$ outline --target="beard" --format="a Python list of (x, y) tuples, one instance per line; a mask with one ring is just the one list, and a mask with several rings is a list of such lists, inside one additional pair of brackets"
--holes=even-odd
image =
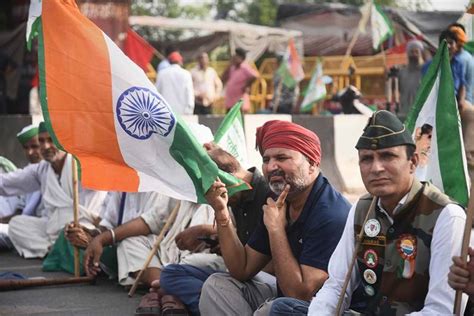
[[(275, 170), (271, 172), (267, 175), (267, 181), (272, 192), (276, 194), (276, 195), (280, 195), (283, 191), (286, 185), (289, 184), (290, 188), (289, 194), (301, 192), (306, 188), (306, 183), (304, 175), (304, 170), (300, 167), (300, 172), (294, 176), (286, 175), (281, 169)], [(273, 176), (278, 176), (283, 178), (283, 180), (274, 181), (270, 181), (271, 177), (275, 177)]]

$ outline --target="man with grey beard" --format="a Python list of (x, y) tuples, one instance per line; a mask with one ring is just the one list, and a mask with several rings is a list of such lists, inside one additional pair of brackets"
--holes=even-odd
[[(227, 205), (228, 199), (226, 186), (217, 179), (206, 195), (208, 202), (214, 209), (221, 252), (229, 273), (215, 273), (206, 280), (202, 290), (199, 306), (201, 315), (268, 315), (273, 298), (285, 296), (308, 301), (322, 286), (328, 276), (327, 271), (329, 259), (335, 248), (343, 231), (350, 205), (344, 197), (332, 187), (320, 171), (321, 151), (319, 139), (316, 134), (294, 123), (275, 120), (267, 122), (257, 130), (257, 145), (263, 158), (262, 171), (272, 191), (279, 196), (276, 201), (269, 197), (264, 207), (262, 219), (245, 246), (239, 241)], [(276, 287), (254, 278), (271, 260), (276, 278)]]

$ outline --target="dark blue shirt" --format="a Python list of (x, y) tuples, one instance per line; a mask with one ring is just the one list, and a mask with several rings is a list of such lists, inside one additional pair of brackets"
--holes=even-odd
[[(311, 192), (298, 219), (292, 224), (286, 227), (287, 238), (292, 252), (298, 263), (320, 269), (327, 272), (328, 263), (331, 256), (336, 247), (343, 232), (349, 210), (351, 206), (347, 200), (329, 184), (328, 180), (321, 174), (317, 178), (314, 184)], [(255, 250), (261, 253), (271, 257), (271, 253), (268, 232), (263, 222), (263, 215), (255, 230), (248, 241), (248, 245)], [(278, 296), (283, 295), (278, 287)]]

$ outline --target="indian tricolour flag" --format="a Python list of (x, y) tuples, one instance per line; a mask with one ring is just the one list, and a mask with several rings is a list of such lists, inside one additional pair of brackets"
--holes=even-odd
[(243, 127), (243, 121), (241, 111), (242, 101), (238, 101), (226, 115), (215, 134), (214, 139), (215, 143), (235, 157), (239, 161), (242, 166), (246, 167), (248, 166), (247, 149), (244, 130)]
[(294, 42), (293, 38), (290, 38), (287, 48), (286, 52), (277, 71), (281, 78), (281, 83), (287, 87), (292, 88), (296, 86), (300, 81), (304, 79), (304, 72), (302, 64)]
[[(420, 155), (420, 164), (417, 170), (417, 176), (420, 180), (432, 182), (449, 196), (463, 205), (467, 205), (469, 185), (467, 167), (463, 142), (460, 118), (455, 95), (454, 87), (446, 41), (442, 42), (423, 80), (412, 108), (406, 120), (406, 126), (412, 132), (417, 143), (417, 150)], [(431, 146), (427, 141), (431, 137)]]
[(80, 163), (82, 184), (88, 188), (112, 191), (155, 191), (178, 199), (205, 202), (204, 194), (218, 176), (228, 186), (230, 194), (247, 186), (232, 176), (220, 171), (181, 119), (173, 113), (172, 108), (156, 90), (143, 71), (135, 64), (92, 22), (81, 14), (74, 0), (31, 0), (27, 38), (37, 32), (39, 43), (38, 52), (41, 102), (44, 116), (52, 137), (58, 146), (76, 157)]
[(394, 34), (393, 28), (391, 22), (378, 5), (372, 2), (371, 7), (371, 24), (372, 42), (374, 50), (378, 49), (384, 41)]

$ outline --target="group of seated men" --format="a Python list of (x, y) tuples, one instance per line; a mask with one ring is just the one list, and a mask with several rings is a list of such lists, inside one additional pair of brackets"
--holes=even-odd
[[(0, 175), (0, 195), (11, 196), (40, 191), (42, 211), (39, 216), (17, 215), (8, 220), (5, 237), (24, 258), (45, 257), (43, 268), (71, 271), (72, 245), (84, 249), (83, 269), (87, 275), (96, 275), (104, 271), (125, 286), (132, 284), (173, 209), (178, 208), (177, 217), (139, 281), (153, 290), (143, 297), (135, 315), (335, 315), (339, 314), (400, 315), (428, 315), (453, 314), (455, 290), (447, 284), (453, 256), (459, 256), (466, 217), (464, 209), (431, 184), (418, 181), (414, 176), (419, 157), (412, 136), (394, 114), (378, 110), (369, 120), (355, 147), (358, 151), (361, 177), (368, 193), (352, 205), (331, 185), (321, 172), (321, 143), (315, 133), (297, 124), (277, 120), (269, 121), (256, 130), (256, 143), (262, 158), (262, 175), (257, 168), (245, 169), (229, 154), (214, 144), (202, 140), (204, 147), (219, 168), (249, 183), (252, 189), (228, 196), (226, 186), (217, 178), (206, 194), (207, 204), (178, 201), (155, 192), (144, 193), (100, 192), (80, 188), (79, 226), (72, 224), (72, 205), (71, 156), (56, 148), (44, 123), (40, 124), (37, 137), (43, 160), (21, 169)], [(450, 274), (449, 285), (467, 292), (474, 272), (456, 258)], [(468, 297), (463, 294), (461, 307), (464, 311)]]

